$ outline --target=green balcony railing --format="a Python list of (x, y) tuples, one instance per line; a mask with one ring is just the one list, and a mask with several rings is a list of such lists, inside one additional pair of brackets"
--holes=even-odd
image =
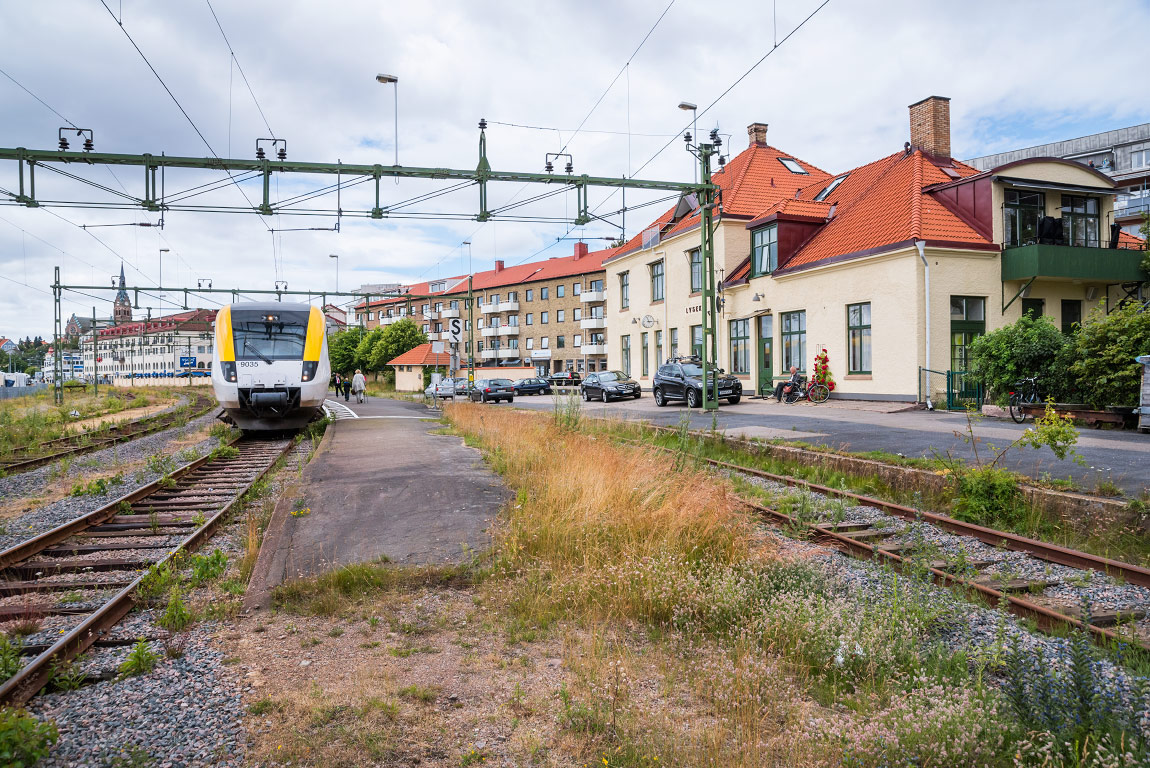
[(1001, 264), (1002, 281), (1029, 280), (1033, 278), (1058, 278), (1115, 283), (1140, 281), (1146, 279), (1140, 265), (1143, 252), (1138, 250), (1039, 244), (1030, 244), (1022, 246), (1005, 248), (1002, 253)]

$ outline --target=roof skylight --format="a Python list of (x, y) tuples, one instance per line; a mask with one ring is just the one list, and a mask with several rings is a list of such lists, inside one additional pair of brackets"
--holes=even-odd
[(779, 158), (779, 161), (791, 172), (795, 174), (807, 175), (808, 173), (797, 161), (792, 158)]
[(835, 178), (822, 190), (818, 194), (814, 199), (816, 201), (823, 201), (844, 181), (848, 174), (843, 175)]

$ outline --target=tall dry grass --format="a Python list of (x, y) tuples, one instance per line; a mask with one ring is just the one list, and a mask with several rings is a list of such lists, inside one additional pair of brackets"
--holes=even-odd
[(594, 436), (557, 429), (551, 421), (512, 411), (462, 403), (448, 406), (446, 416), (459, 430), (478, 439), (488, 451), (493, 463), (519, 495), (510, 514), (505, 517), (499, 538), (500, 557), (507, 563), (533, 558), (556, 567), (603, 568), (624, 562), (668, 558), (690, 563), (732, 564), (749, 557), (751, 537), (746, 508), (725, 482), (704, 472), (689, 469), (672, 472), (665, 455), (618, 446)]

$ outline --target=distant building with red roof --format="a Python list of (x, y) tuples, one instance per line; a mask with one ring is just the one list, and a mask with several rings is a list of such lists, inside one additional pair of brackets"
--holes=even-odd
[[(836, 384), (834, 396), (954, 404), (973, 394), (965, 384), (972, 340), (1029, 312), (1048, 315), (1067, 331), (1105, 301), (1111, 306), (1136, 294), (1140, 280), (1138, 241), (1113, 226), (1114, 182), (1098, 170), (1070, 160), (1036, 157), (981, 170), (951, 158), (949, 98), (931, 97), (910, 106), (910, 140), (897, 152), (835, 176), (766, 144), (764, 124), (749, 126), (749, 146), (714, 176), (723, 193), (716, 221), (716, 265), (723, 285), (715, 344), (721, 366), (744, 380), (744, 391), (767, 393), (794, 366), (810, 374), (814, 356), (825, 349)], [(649, 387), (665, 358), (702, 350), (701, 262), (698, 207), (688, 196), (607, 259), (609, 368), (624, 370)], [(957, 384), (947, 393), (947, 370)]]
[(150, 382), (174, 379), (178, 374), (194, 371), (206, 374), (210, 371), (213, 352), (213, 327), (216, 309), (194, 309), (160, 317), (136, 320), (122, 319), (119, 324), (97, 329), (94, 348), (91, 334), (79, 337), (84, 376), (98, 375), (103, 379), (138, 379)]

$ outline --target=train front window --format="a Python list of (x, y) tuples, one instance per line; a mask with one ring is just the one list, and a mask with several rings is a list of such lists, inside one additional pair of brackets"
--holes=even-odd
[(269, 363), (276, 360), (302, 360), (309, 317), (307, 312), (275, 311), (265, 312), (243, 311), (233, 311), (232, 321), (235, 344), (236, 360), (261, 360)]

